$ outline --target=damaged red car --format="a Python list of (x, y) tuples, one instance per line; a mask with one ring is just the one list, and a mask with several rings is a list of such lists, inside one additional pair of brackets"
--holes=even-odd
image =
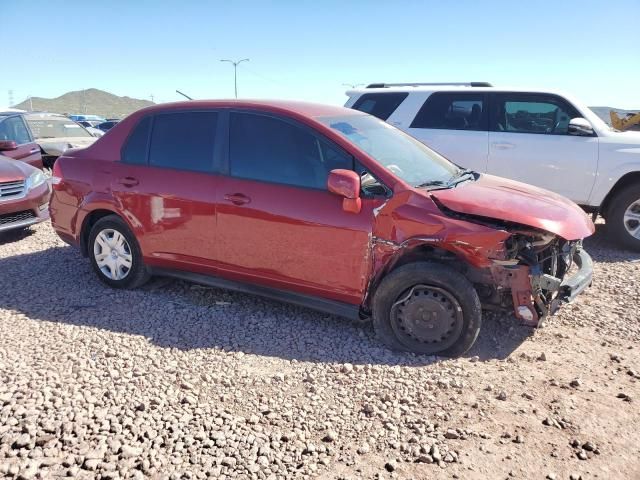
[(480, 331), (483, 308), (510, 311), (524, 324), (538, 326), (564, 302), (571, 301), (592, 283), (592, 261), (582, 247), (582, 239), (594, 233), (593, 223), (578, 206), (558, 195), (528, 185), (459, 168), (418, 141), (373, 116), (345, 108), (293, 102), (225, 101), (194, 101), (148, 107), (129, 116), (87, 149), (68, 151), (55, 163), (50, 211), (53, 226), (61, 238), (87, 255), (99, 279), (114, 288), (136, 288), (153, 275), (162, 275), (260, 295), (351, 318), (371, 318), (378, 337), (391, 348), (419, 353), (456, 356), (470, 348)]

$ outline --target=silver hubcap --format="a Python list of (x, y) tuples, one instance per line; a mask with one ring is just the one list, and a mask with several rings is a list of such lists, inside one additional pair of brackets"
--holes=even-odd
[(132, 256), (131, 249), (125, 237), (119, 232), (113, 229), (106, 229), (99, 232), (95, 239), (93, 251), (95, 260), (102, 273), (108, 278), (114, 280), (123, 280), (129, 273), (132, 266)]
[(627, 208), (624, 215), (624, 221), (625, 227), (631, 236), (635, 238), (640, 240), (640, 199), (638, 199)]

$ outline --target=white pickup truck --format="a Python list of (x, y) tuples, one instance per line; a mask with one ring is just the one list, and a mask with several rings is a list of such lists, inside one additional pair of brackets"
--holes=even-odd
[(496, 88), (485, 82), (472, 82), (461, 84), (373, 84), (365, 88), (350, 90), (345, 106), (372, 114), (408, 133), (463, 167), (525, 182), (562, 194), (592, 213), (599, 213), (606, 219), (608, 236), (624, 247), (640, 251), (640, 132), (620, 132), (611, 128), (584, 104), (571, 96), (549, 91), (506, 89)]

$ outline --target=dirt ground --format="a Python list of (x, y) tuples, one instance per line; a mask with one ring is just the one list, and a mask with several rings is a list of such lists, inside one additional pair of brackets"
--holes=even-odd
[(0, 473), (15, 478), (275, 478), (596, 479), (640, 479), (640, 294), (640, 254), (618, 250), (605, 241), (601, 223), (597, 234), (585, 243), (595, 262), (595, 284), (573, 304), (567, 305), (541, 330), (519, 327), (511, 317), (487, 313), (477, 345), (463, 358), (450, 360), (393, 353), (381, 347), (369, 326), (249, 296), (159, 278), (136, 292), (108, 290), (95, 279), (87, 260), (58, 240), (48, 224), (35, 227), (32, 233), (5, 235), (0, 241)]

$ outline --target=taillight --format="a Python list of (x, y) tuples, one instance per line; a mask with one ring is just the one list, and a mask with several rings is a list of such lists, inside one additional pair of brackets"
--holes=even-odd
[(51, 179), (51, 183), (53, 186), (57, 185), (61, 183), (63, 179), (62, 174), (62, 172), (59, 161), (55, 161), (53, 166)]

